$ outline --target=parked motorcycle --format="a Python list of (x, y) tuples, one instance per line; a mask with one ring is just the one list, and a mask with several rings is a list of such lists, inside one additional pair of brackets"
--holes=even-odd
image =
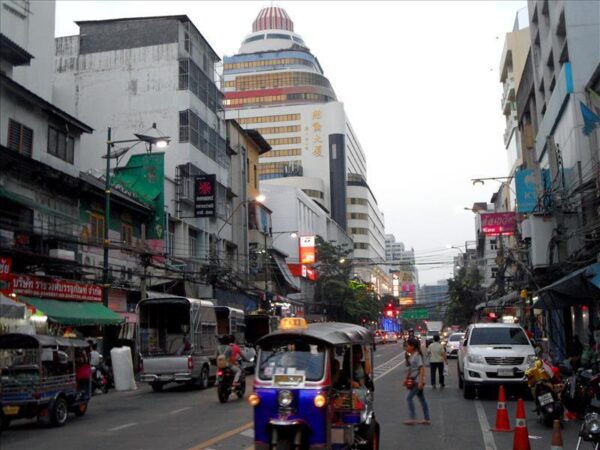
[(235, 374), (229, 365), (225, 367), (221, 368), (217, 371), (217, 390), (219, 401), (222, 403), (226, 403), (229, 399), (232, 393), (235, 393), (239, 399), (244, 397), (246, 386), (244, 369), (241, 373), (238, 386), (233, 386), (233, 382)]
[(541, 422), (548, 427), (552, 427), (554, 420), (561, 420), (564, 410), (559, 394), (562, 388), (562, 384), (558, 370), (553, 370), (553, 367), (543, 361), (538, 359), (532, 368), (528, 369), (525, 373), (528, 379), (528, 384), (531, 390), (532, 395), (535, 401), (536, 411)]
[(589, 412), (585, 415), (584, 420), (580, 429), (576, 450), (580, 450), (581, 446), (584, 442), (589, 442), (594, 450), (600, 450), (600, 402), (594, 398), (590, 404), (590, 410), (593, 412)]
[(92, 375), (91, 379), (92, 385), (92, 394), (96, 393), (99, 390), (105, 394), (109, 391), (109, 384), (108, 377), (105, 370), (102, 369), (102, 366), (92, 366)]

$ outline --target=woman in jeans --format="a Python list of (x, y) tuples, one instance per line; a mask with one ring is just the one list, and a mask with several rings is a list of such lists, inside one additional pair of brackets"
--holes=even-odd
[[(408, 338), (406, 349), (407, 367), (407, 374), (405, 384), (410, 387), (406, 397), (408, 404), (410, 419), (403, 422), (406, 425), (413, 425), (418, 423), (423, 424), (431, 424), (430, 419), (428, 406), (423, 392), (425, 384), (425, 372), (422, 353), (420, 347), (420, 343), (418, 339), (414, 338)], [(420, 421), (416, 421), (416, 416), (413, 398), (417, 395), (422, 407), (424, 416), (424, 420)]]

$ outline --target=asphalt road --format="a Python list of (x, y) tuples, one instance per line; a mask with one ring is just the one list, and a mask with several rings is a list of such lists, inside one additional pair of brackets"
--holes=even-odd
[[(218, 450), (250, 450), (253, 446), (252, 409), (244, 400), (233, 400), (226, 404), (219, 404), (214, 387), (204, 390), (191, 390), (176, 386), (155, 394), (144, 384), (137, 391), (119, 393), (112, 391), (108, 394), (94, 397), (86, 415), (80, 419), (70, 415), (70, 421), (63, 428), (52, 428), (38, 425), (35, 421), (17, 421), (0, 436), (0, 450), (135, 450), (139, 449), (176, 450)], [(408, 418), (405, 396), (406, 390), (401, 384), (405, 369), (401, 344), (380, 345), (375, 355), (376, 414), (381, 426), (381, 450), (482, 450), (512, 450), (513, 433), (491, 433), (488, 428), (495, 423), (497, 394), (491, 393), (475, 400), (464, 400), (457, 385), (455, 362), (450, 363), (450, 375), (444, 390), (425, 388), (432, 418), (432, 425), (405, 426), (401, 422)], [(526, 406), (528, 429), (533, 450), (550, 449), (551, 431), (535, 421), (532, 402), (527, 401)], [(568, 422), (563, 427), (564, 449), (575, 448), (579, 422)], [(509, 398), (507, 404), (511, 425), (515, 423), (516, 398)], [(420, 413), (419, 403), (416, 410)]]

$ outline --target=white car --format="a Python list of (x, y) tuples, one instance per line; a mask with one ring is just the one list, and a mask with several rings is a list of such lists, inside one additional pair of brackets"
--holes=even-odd
[(473, 324), (469, 326), (459, 347), (458, 358), (458, 370), (459, 388), (463, 389), (464, 398), (469, 399), (474, 397), (476, 387), (481, 387), (495, 385), (525, 385), (527, 380), (524, 373), (536, 360), (534, 348), (523, 329), (517, 324), (486, 323), (484, 324)]
[(446, 354), (448, 358), (453, 357), (458, 357), (458, 352), (461, 344), (464, 339), (465, 333), (452, 333), (448, 338), (445, 349), (446, 350)]

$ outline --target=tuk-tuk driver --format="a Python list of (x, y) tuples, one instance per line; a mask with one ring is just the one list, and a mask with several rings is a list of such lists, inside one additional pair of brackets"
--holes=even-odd
[(363, 353), (361, 345), (354, 345), (352, 349), (352, 387), (356, 388), (365, 386), (365, 373), (364, 368), (362, 363)]

